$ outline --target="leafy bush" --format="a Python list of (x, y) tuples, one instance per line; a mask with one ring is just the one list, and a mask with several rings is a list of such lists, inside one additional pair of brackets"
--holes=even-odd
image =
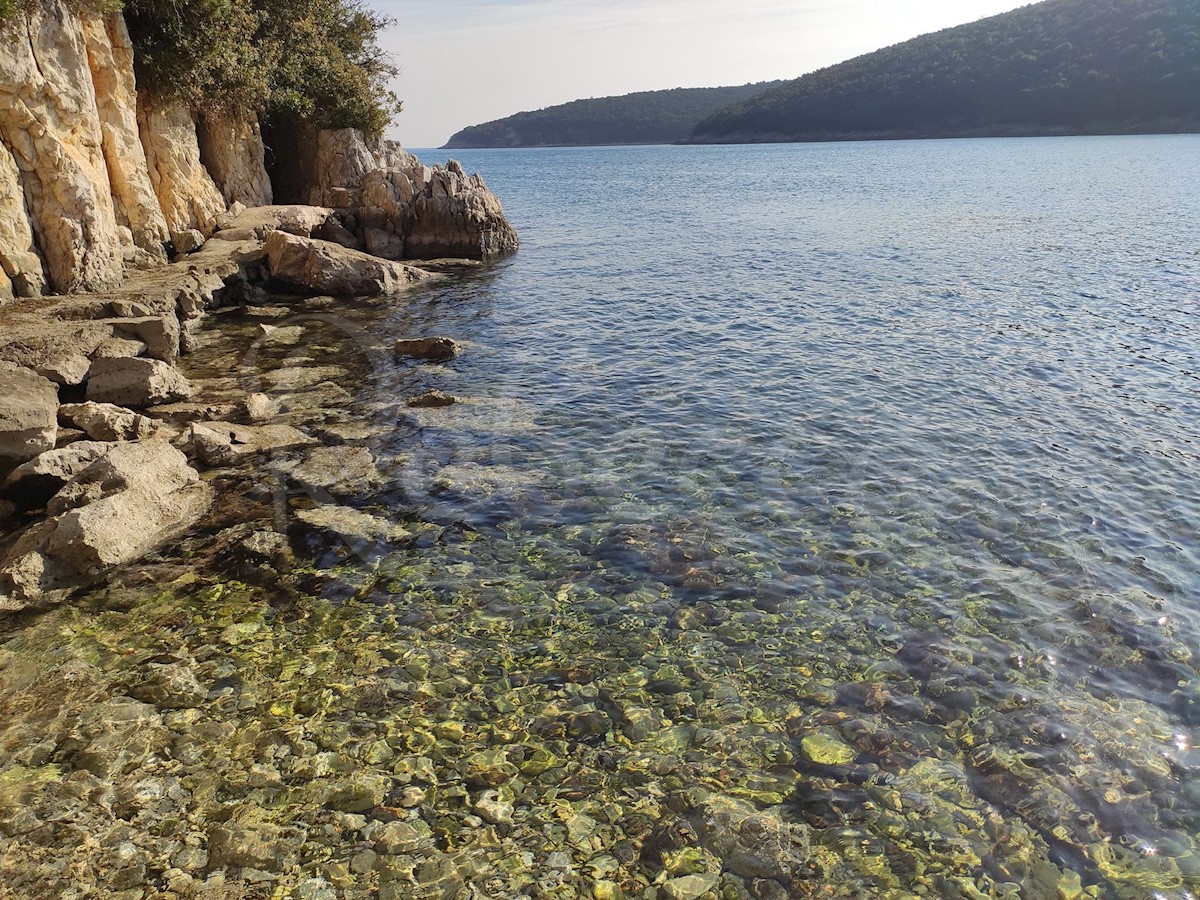
[(401, 106), (386, 84), (399, 71), (378, 42), (378, 35), (391, 22), (352, 0), (127, 0), (125, 16), (135, 44), (139, 83), (158, 94), (182, 100), (195, 108), (249, 109), (296, 118), (323, 127), (357, 127), (375, 137), (380, 134)]
[[(391, 23), (356, 0), (125, 0), (124, 13), (134, 45), (138, 84), (161, 97), (182, 101), (195, 109), (251, 109), (273, 116), (294, 118), (321, 127), (357, 127), (372, 136), (379, 136), (401, 107), (387, 84), (399, 71), (378, 42), (379, 33)], [(120, 0), (66, 0), (78, 12), (102, 12), (123, 8)], [(0, 0), (0, 22), (31, 6), (41, 0)]]

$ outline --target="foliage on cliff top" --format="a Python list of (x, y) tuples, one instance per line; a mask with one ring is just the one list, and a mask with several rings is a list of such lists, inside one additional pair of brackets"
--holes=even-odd
[(353, 0), (125, 0), (125, 15), (136, 49), (139, 84), (159, 94), (180, 99), (197, 108), (249, 108), (308, 121), (321, 127), (356, 127), (377, 137), (400, 109), (399, 101), (386, 85), (398, 70), (379, 42), (379, 35), (390, 21)]
[(446, 145), (448, 149), (483, 147), (566, 146), (672, 143), (686, 139), (698, 121), (724, 106), (746, 100), (782, 83), (765, 82), (734, 87), (678, 89), (634, 93), (622, 96), (580, 100), (535, 111), (524, 112), (499, 120), (466, 128), (454, 135)]
[[(122, 0), (64, 0), (66, 7), (78, 13), (104, 13), (116, 11), (122, 9)], [(0, 0), (0, 24), (13, 17), (19, 12), (30, 8), (40, 0)]]
[[(379, 136), (401, 107), (387, 82), (399, 72), (378, 38), (391, 21), (356, 0), (123, 0), (64, 0), (68, 7), (85, 14), (123, 9), (135, 48), (135, 62), (139, 85), (162, 97), (179, 100), (195, 108), (252, 109), (332, 128), (357, 127), (372, 136)], [(44, 0), (0, 0), (1, 21)]]
[(976, 134), (1183, 130), (1200, 126), (1200, 0), (1050, 0), (990, 18), (920, 37), (805, 76), (737, 106), (721, 110), (697, 126), (694, 141), (753, 140), (820, 140), (850, 137), (945, 136)]

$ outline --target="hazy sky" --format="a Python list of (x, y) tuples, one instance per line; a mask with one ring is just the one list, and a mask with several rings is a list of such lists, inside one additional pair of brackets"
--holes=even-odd
[(1019, 0), (369, 0), (370, 5), (398, 21), (384, 39), (403, 71), (395, 86), (406, 105), (391, 136), (414, 148), (441, 146), (459, 128), (576, 99), (669, 88), (731, 85), (799, 76), (812, 70), (934, 30), (971, 21), (1023, 5)]

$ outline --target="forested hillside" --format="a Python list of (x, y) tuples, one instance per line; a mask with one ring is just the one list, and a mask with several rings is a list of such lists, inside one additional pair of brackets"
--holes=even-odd
[(1200, 0), (1050, 0), (987, 19), (927, 35), (815, 72), (711, 115), (697, 126), (691, 140), (698, 143), (784, 141), (992, 135), (1175, 132), (1200, 130)]
[(524, 112), (499, 120), (466, 128), (454, 135), (446, 145), (446, 149), (498, 147), (571, 146), (672, 143), (686, 139), (699, 121), (723, 106), (741, 102), (781, 84), (776, 81), (734, 87), (679, 89), (636, 93), (623, 96), (581, 100), (536, 111)]

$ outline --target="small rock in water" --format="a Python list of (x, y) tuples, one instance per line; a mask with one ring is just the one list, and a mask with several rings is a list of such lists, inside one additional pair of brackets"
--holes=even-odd
[(831, 735), (820, 733), (815, 733), (804, 737), (801, 743), (801, 750), (805, 758), (816, 765), (847, 765), (853, 761), (857, 755), (854, 749)]
[(474, 811), (487, 822), (496, 825), (512, 823), (514, 807), (512, 803), (507, 801), (498, 790), (487, 790), (482, 792), (474, 805)]
[(695, 900), (716, 887), (720, 881), (719, 875), (709, 873), (689, 875), (668, 880), (663, 886), (665, 895), (673, 900)]
[(456, 398), (439, 390), (431, 390), (426, 393), (408, 398), (406, 402), (409, 407), (420, 408), (440, 408), (452, 405), (458, 402)]
[(437, 338), (403, 339), (396, 342), (394, 350), (397, 356), (423, 360), (442, 361), (451, 359), (458, 354), (458, 346), (453, 340), (442, 337)]

